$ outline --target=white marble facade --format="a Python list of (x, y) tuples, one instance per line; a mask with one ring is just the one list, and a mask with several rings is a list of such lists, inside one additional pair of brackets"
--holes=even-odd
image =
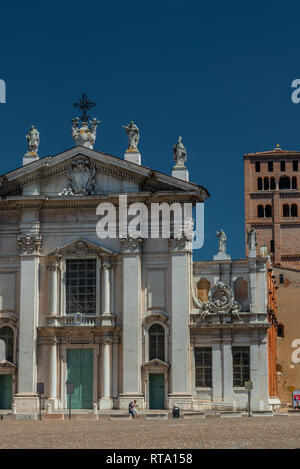
[[(78, 146), (55, 156), (38, 159), (2, 177), (0, 183), (0, 327), (9, 326), (14, 334), (13, 359), (0, 362), (0, 374), (11, 373), (13, 401), (18, 413), (37, 410), (36, 383), (44, 382), (47, 409), (67, 409), (66, 382), (68, 378), (68, 367), (74, 366), (74, 375), (79, 381), (92, 380), (86, 396), (77, 397), (84, 407), (101, 409), (128, 408), (129, 400), (136, 399), (141, 409), (155, 407), (163, 392), (162, 408), (171, 408), (174, 403), (185, 409), (246, 408), (246, 392), (242, 386), (233, 386), (233, 363), (232, 352), (234, 347), (249, 347), (250, 361), (250, 377), (254, 385), (252, 395), (253, 409), (268, 409), (267, 356), (266, 259), (256, 257), (245, 260), (222, 260), (194, 262), (189, 242), (170, 242), (166, 239), (146, 239), (138, 242), (130, 238), (98, 239), (96, 232), (96, 208), (101, 201), (117, 203), (119, 194), (127, 194), (129, 202), (203, 203), (208, 196), (206, 189), (188, 181), (163, 174), (123, 159), (114, 157), (92, 149)], [(73, 260), (93, 260), (95, 293), (94, 310), (89, 314), (69, 314), (67, 310), (67, 264)], [(198, 294), (200, 279), (206, 279), (211, 288), (220, 281), (234, 290), (237, 279), (243, 279), (247, 294), (238, 301), (239, 315), (231, 311), (221, 313), (205, 310)], [(206, 385), (211, 380), (210, 387), (196, 384), (195, 348), (207, 348), (208, 366)], [(153, 356), (154, 342), (160, 345), (159, 357)], [(77, 356), (79, 361), (72, 365), (68, 361)], [(90, 360), (85, 368), (79, 360)], [(80, 178), (75, 172), (79, 164), (81, 169)], [(204, 376), (200, 365), (198, 380)]]

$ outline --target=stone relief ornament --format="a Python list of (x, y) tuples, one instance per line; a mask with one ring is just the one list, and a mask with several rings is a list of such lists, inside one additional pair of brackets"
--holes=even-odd
[(79, 129), (79, 118), (77, 117), (74, 119), (72, 119), (72, 137), (75, 142), (76, 146), (80, 145), (93, 150), (94, 143), (96, 139), (97, 125), (101, 122), (94, 118), (88, 123), (83, 121), (81, 122), (81, 126)]
[(36, 129), (34, 125), (31, 125), (28, 133), (26, 136), (26, 138), (28, 142), (28, 152), (32, 153), (36, 155), (37, 155), (37, 153), (39, 146), (40, 139), (38, 130)]
[(42, 244), (42, 238), (40, 234), (30, 234), (26, 235), (18, 235), (17, 240), (19, 248), (21, 254), (36, 254), (39, 252), (41, 244)]
[(257, 242), (257, 237), (256, 232), (254, 228), (251, 228), (253, 229), (247, 231), (247, 240), (249, 248), (249, 250), (256, 250)]
[(219, 281), (212, 287), (209, 293), (208, 297), (208, 301), (202, 303), (202, 308), (201, 319), (204, 319), (207, 315), (216, 314), (221, 314), (225, 315), (227, 314), (236, 315), (240, 319), (239, 315), (240, 309), (237, 303), (234, 298), (234, 294), (231, 288), (223, 283)]
[(174, 159), (177, 167), (178, 166), (185, 166), (186, 158), (186, 149), (183, 144), (182, 142), (182, 138), (183, 137), (179, 136), (178, 141), (173, 147)]
[(96, 190), (95, 173), (95, 168), (88, 157), (82, 156), (78, 156), (73, 158), (70, 164), (67, 172), (68, 182), (68, 187), (63, 190), (59, 195), (88, 195), (95, 194)]
[(127, 150), (127, 151), (138, 152), (138, 150), (137, 146), (140, 138), (139, 130), (137, 126), (135, 125), (133, 121), (131, 121), (129, 125), (123, 127), (126, 131), (129, 141), (129, 146)]

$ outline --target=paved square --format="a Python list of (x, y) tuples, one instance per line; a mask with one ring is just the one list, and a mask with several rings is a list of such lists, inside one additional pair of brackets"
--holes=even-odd
[(116, 449), (120, 448), (157, 449), (227, 448), (231, 449), (252, 448), (300, 448), (300, 416), (275, 416), (273, 417), (260, 417), (249, 419), (247, 417), (222, 419), (218, 418), (211, 418), (192, 420), (175, 420), (149, 421), (142, 417), (132, 421), (112, 421), (105, 417), (101, 417), (97, 420), (31, 421), (17, 421), (7, 418), (0, 422), (0, 449), (32, 448), (67, 449), (81, 448), (86, 449)]

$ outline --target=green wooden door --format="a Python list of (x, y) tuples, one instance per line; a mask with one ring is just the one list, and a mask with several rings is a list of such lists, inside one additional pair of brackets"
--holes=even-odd
[(149, 385), (150, 409), (164, 409), (164, 395), (165, 391), (164, 386), (164, 375), (162, 374), (150, 374), (149, 377)]
[(12, 376), (10, 375), (0, 375), (0, 409), (11, 409), (12, 405)]
[(74, 394), (72, 396), (72, 408), (77, 409), (91, 409), (93, 404), (93, 350), (88, 349), (76, 350), (78, 349), (67, 350), (67, 380), (70, 382), (75, 384)]

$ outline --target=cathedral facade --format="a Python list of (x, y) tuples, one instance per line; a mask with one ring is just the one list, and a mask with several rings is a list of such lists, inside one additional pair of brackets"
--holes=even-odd
[(0, 227), (0, 408), (14, 408), (17, 413), (35, 412), (38, 408), (37, 383), (44, 383), (45, 408), (49, 411), (68, 409), (67, 383), (73, 383), (72, 407), (79, 409), (128, 409), (129, 401), (136, 399), (140, 409), (170, 409), (175, 404), (184, 409), (246, 409), (248, 394), (244, 383), (252, 382), (252, 409), (267, 410), (271, 405), (268, 377), (268, 332), (269, 326), (267, 297), (267, 258), (257, 257), (253, 239), (248, 259), (233, 261), (226, 252), (226, 235), (219, 231), (219, 251), (212, 261), (193, 262), (192, 240), (187, 236), (151, 237), (133, 237), (129, 231), (122, 236), (100, 239), (97, 230), (99, 219), (99, 204), (112, 204), (118, 216), (120, 196), (127, 196), (128, 206), (141, 202), (148, 207), (152, 204), (204, 204), (209, 194), (205, 188), (190, 182), (185, 164), (186, 152), (180, 138), (174, 149), (175, 164), (171, 176), (142, 166), (137, 146), (139, 137), (138, 128), (132, 123), (125, 128), (130, 142), (124, 160), (93, 149), (98, 122), (94, 120), (90, 125), (74, 120), (72, 131), (76, 146), (52, 157), (38, 158), (39, 134), (33, 126), (28, 135), (29, 146), (21, 167), (1, 177)]

